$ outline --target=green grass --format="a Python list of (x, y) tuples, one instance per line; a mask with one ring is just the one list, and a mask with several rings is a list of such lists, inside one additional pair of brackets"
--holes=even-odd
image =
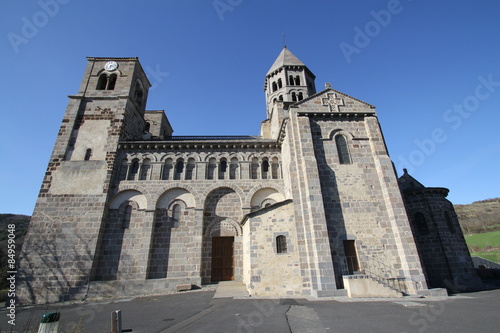
[(465, 236), (465, 239), (468, 246), (476, 251), (483, 249), (493, 248), (500, 247), (500, 231), (492, 231), (494, 232), (489, 232), (470, 235)]
[(493, 251), (489, 252), (471, 252), (471, 256), (476, 256), (484, 258), (494, 262), (500, 263), (500, 251)]

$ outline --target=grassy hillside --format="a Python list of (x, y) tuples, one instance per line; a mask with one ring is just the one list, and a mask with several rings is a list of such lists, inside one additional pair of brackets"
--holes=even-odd
[(465, 236), (467, 244), (473, 256), (479, 256), (492, 261), (499, 262), (500, 264), (500, 230), (491, 232), (468, 235)]
[(460, 222), (464, 234), (471, 234), (482, 233), (492, 231), (500, 230), (500, 198), (497, 198), (474, 202), (472, 204), (464, 205), (456, 205), (454, 206)]

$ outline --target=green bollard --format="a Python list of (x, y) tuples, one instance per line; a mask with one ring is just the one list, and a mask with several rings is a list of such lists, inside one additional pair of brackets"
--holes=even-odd
[(59, 324), (60, 314), (59, 312), (50, 312), (52, 313), (47, 313), (43, 315), (42, 315), (38, 331), (38, 333), (57, 333), (58, 331)]

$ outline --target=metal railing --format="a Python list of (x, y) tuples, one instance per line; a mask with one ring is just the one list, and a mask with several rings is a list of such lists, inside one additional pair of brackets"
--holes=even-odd
[(420, 289), (420, 283), (408, 277), (400, 276), (399, 271), (374, 258), (366, 256), (362, 256), (359, 261), (357, 257), (349, 256), (345, 258), (350, 272), (353, 271), (358, 271), (363, 274), (368, 276), (374, 280), (392, 289), (407, 295), (414, 293)]

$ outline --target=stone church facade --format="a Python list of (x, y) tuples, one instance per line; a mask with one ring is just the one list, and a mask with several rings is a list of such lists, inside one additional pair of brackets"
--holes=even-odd
[(251, 296), (274, 297), (325, 297), (344, 296), (354, 280), (384, 283), (388, 289), (407, 294), (427, 294), (433, 288), (447, 287), (450, 282), (465, 287), (475, 285), (478, 281), (452, 204), (445, 198), (449, 190), (425, 187), (406, 173), (398, 180), (388, 153), (374, 106), (335, 90), (328, 85), (317, 93), (314, 74), (285, 47), (265, 76), (266, 116), (259, 136), (174, 136), (172, 127), (163, 110), (145, 110), (150, 84), (137, 58), (90, 58), (78, 93), (71, 95), (46, 172), (20, 259), (18, 297), (22, 303), (44, 303), (95, 297), (161, 294), (175, 290), (178, 285), (201, 285), (236, 279), (245, 283)]

